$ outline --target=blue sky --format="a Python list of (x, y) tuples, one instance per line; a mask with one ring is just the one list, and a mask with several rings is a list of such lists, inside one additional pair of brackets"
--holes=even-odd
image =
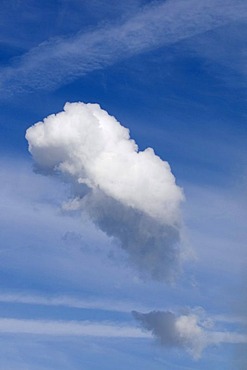
[[(165, 1), (127, 0), (123, 2), (91, 0), (28, 1), (2, 1), (0, 16), (0, 145), (1, 157), (0, 228), (1, 232), (0, 259), (0, 370), (45, 369), (148, 369), (161, 370), (246, 369), (246, 304), (246, 178), (246, 134), (246, 97), (247, 5), (244, 0), (169, 0)], [(33, 128), (33, 157), (28, 150), (26, 130), (49, 115), (62, 112), (66, 102), (96, 103), (129, 130), (141, 153), (149, 146), (163, 160), (169, 163), (177, 185), (183, 189), (185, 199), (178, 208), (181, 215), (178, 244), (171, 213), (167, 213), (161, 223), (155, 218), (162, 207), (153, 202), (163, 197), (153, 188), (160, 173), (152, 171), (153, 156), (136, 181), (141, 181), (139, 198), (131, 193), (131, 207), (121, 178), (128, 184), (136, 174), (114, 177), (115, 167), (107, 164), (106, 182), (98, 185), (100, 193), (90, 192), (92, 177), (84, 178), (87, 189), (66, 174), (61, 168), (52, 175), (44, 158), (53, 159), (56, 148), (65, 148), (57, 135), (52, 143), (48, 135), (40, 153), (37, 149), (36, 132)], [(154, 254), (148, 259), (144, 258), (142, 246), (145, 230), (152, 235)], [(116, 196), (109, 189), (107, 180), (112, 178), (121, 190)], [(84, 145), (66, 147), (68, 158)], [(95, 133), (91, 147), (97, 147), (97, 137)], [(73, 200), (80, 204), (75, 210)]]

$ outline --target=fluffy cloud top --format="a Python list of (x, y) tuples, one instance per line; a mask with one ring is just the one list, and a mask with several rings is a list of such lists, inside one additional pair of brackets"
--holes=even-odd
[(151, 148), (139, 152), (136, 143), (130, 139), (129, 130), (121, 125), (97, 104), (67, 103), (64, 108), (64, 112), (52, 115), (27, 130), (26, 137), (29, 143), (29, 149), (37, 163), (43, 167), (58, 170), (74, 177), (78, 183), (86, 184), (89, 188), (98, 188), (110, 196), (126, 205), (143, 211), (152, 217), (158, 218), (170, 224), (175, 224), (179, 217), (178, 206), (183, 197), (181, 190), (175, 183), (175, 179), (171, 172), (169, 164), (158, 157)]
[(40, 169), (50, 173), (61, 173), (73, 183), (74, 189), (74, 197), (71, 202), (67, 204), (67, 208), (82, 208), (86, 210), (96, 224), (109, 235), (118, 238), (122, 247), (128, 252), (135, 264), (139, 265), (141, 270), (149, 270), (152, 276), (161, 279), (167, 275), (168, 267), (178, 260), (178, 254), (179, 231), (181, 224), (179, 207), (183, 197), (182, 190), (176, 185), (175, 180), (168, 163), (160, 159), (150, 147), (143, 151), (138, 151), (137, 145), (130, 137), (128, 129), (124, 127), (97, 104), (67, 103), (63, 111), (55, 115), (51, 115), (28, 129), (26, 135), (29, 145), (29, 150)]

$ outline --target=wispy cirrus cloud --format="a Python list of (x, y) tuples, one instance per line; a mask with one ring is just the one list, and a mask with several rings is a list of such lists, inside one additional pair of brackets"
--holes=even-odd
[(168, 45), (232, 22), (244, 18), (247, 13), (247, 5), (243, 0), (227, 1), (219, 0), (215, 1), (211, 0), (206, 2), (194, 0), (185, 1), (181, 0), (169, 1), (150, 5), (145, 7), (134, 16), (121, 24), (105, 26), (90, 32), (81, 33), (66, 39), (53, 39), (41, 44), (24, 55), (13, 65), (0, 70), (0, 89), (5, 97), (18, 93), (35, 90), (47, 90), (56, 88), (63, 84), (73, 80), (92, 71), (104, 68), (124, 59), (154, 49), (163, 45)]

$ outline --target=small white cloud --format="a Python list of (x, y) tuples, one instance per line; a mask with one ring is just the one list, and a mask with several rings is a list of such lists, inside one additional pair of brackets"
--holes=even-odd
[(199, 311), (192, 310), (185, 315), (177, 315), (170, 311), (153, 311), (145, 314), (139, 312), (133, 311), (133, 316), (141, 325), (145, 330), (150, 331), (163, 347), (178, 347), (183, 348), (188, 352), (196, 359), (200, 358), (203, 350), (210, 345), (217, 345), (223, 343), (240, 344), (247, 343), (247, 336), (241, 333), (224, 331), (224, 332), (215, 331), (212, 327), (208, 328), (208, 323), (213, 321), (209, 318), (205, 321), (205, 314), (200, 315)]

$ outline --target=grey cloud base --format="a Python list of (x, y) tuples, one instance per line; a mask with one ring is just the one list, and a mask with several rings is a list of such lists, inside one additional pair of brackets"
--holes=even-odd
[(205, 331), (204, 324), (199, 315), (192, 312), (180, 316), (170, 311), (152, 311), (148, 313), (142, 313), (134, 311), (132, 313), (135, 319), (140, 323), (141, 327), (152, 334), (163, 347), (182, 348), (192, 355), (196, 360), (200, 357), (203, 350), (207, 345), (211, 344), (211, 340), (208, 335), (208, 331)]
[(120, 245), (128, 254), (131, 264), (137, 267), (143, 278), (151, 276), (155, 280), (163, 281), (161, 280), (171, 281), (175, 279), (180, 269), (180, 254), (179, 243), (180, 237), (178, 228), (170, 225), (163, 224), (143, 212), (124, 205), (101, 192), (96, 190), (86, 196), (83, 201), (83, 209), (87, 211), (94, 223), (109, 236), (115, 238), (119, 241)]

